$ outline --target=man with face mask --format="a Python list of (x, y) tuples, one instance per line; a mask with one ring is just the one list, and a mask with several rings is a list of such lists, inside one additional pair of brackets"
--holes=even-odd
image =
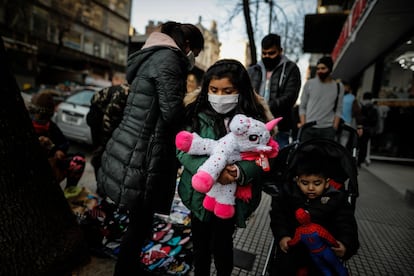
[(267, 35), (263, 38), (261, 43), (262, 47), (262, 60), (248, 68), (248, 72), (252, 82), (253, 87), (267, 102), (274, 117), (284, 117), (278, 126), (278, 132), (275, 138), (281, 148), (285, 146), (289, 143), (290, 132), (294, 128), (292, 114), (293, 107), (297, 99), (301, 85), (301, 76), (298, 66), (284, 55), (281, 45), (281, 39), (279, 35), (271, 33)]
[(324, 56), (317, 61), (316, 72), (317, 76), (307, 81), (304, 86), (301, 97), (300, 107), (299, 105), (300, 126), (302, 126), (308, 122), (316, 121), (316, 125), (312, 127), (303, 129), (301, 141), (305, 141), (314, 138), (318, 138), (335, 139), (336, 132), (338, 128), (341, 116), (344, 91), (343, 85), (332, 78), (331, 74), (333, 66), (333, 59), (329, 56)]

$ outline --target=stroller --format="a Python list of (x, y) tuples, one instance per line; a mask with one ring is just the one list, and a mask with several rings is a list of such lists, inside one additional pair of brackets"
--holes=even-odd
[[(326, 139), (312, 139), (304, 142), (300, 142), (301, 135), (303, 130), (316, 124), (316, 122), (309, 122), (299, 129), (296, 140), (281, 150), (276, 158), (272, 160), (270, 165), (272, 169), (272, 173), (266, 178), (264, 185), (264, 191), (274, 198), (278, 196), (279, 191), (284, 185), (288, 185), (292, 183), (293, 179), (292, 173), (299, 158), (303, 153), (309, 153), (317, 150), (326, 154), (333, 162), (336, 166), (332, 166), (333, 171), (330, 184), (335, 186), (336, 188), (344, 190), (348, 196), (348, 200), (354, 211), (356, 204), (356, 200), (359, 194), (358, 189), (358, 185), (357, 152), (358, 136), (355, 129), (346, 125), (341, 126), (341, 131), (349, 132), (348, 139), (345, 147), (335, 141)], [(273, 240), (270, 246), (262, 274), (262, 276), (268, 275), (269, 264), (274, 260), (276, 254), (277, 246)]]

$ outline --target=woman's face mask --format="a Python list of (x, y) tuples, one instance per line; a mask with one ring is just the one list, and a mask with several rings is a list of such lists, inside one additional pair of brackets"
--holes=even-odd
[(208, 100), (210, 104), (215, 111), (220, 114), (225, 114), (231, 111), (237, 107), (239, 94), (223, 95), (208, 94)]

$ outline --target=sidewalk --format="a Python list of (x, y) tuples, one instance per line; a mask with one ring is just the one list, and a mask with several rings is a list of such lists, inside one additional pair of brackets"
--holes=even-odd
[[(357, 255), (347, 262), (351, 275), (414, 275), (414, 216), (414, 207), (410, 206), (404, 199), (405, 190), (413, 189), (414, 167), (379, 161), (373, 161), (368, 167), (364, 166), (360, 169), (358, 178), (360, 191), (360, 196), (357, 200), (356, 216), (359, 228), (361, 247)], [(263, 199), (254, 216), (249, 220), (247, 228), (237, 230), (234, 241), (235, 248), (251, 254), (246, 254), (255, 257), (250, 271), (238, 267), (234, 268), (232, 275), (240, 275), (257, 276), (266, 275), (263, 271), (270, 246), (273, 239), (269, 226), (270, 222), (268, 214), (270, 205), (270, 197), (263, 193)], [(81, 269), (77, 275), (82, 276), (109, 276), (113, 275), (114, 260), (94, 258), (89, 265)], [(213, 275), (217, 274), (213, 270)]]
[[(374, 161), (368, 167), (364, 166), (360, 169), (358, 178), (360, 192), (360, 196), (357, 200), (356, 216), (359, 228), (361, 247), (357, 255), (346, 263), (351, 275), (414, 275), (414, 225), (414, 208), (404, 201), (405, 189), (413, 189), (414, 166), (399, 165), (391, 163)], [(238, 229), (235, 239), (235, 247), (257, 255), (252, 271), (247, 271), (236, 267), (231, 275), (266, 275), (263, 270), (269, 248), (272, 240), (272, 236), (269, 227), (269, 219), (268, 214), (270, 202), (270, 197), (265, 195), (259, 208), (246, 229)]]
[(369, 166), (363, 166), (366, 170), (374, 175), (392, 187), (403, 196), (405, 197), (407, 190), (414, 190), (414, 164), (411, 163), (407, 164), (399, 164), (394, 162), (381, 161), (377, 161), (373, 160)]

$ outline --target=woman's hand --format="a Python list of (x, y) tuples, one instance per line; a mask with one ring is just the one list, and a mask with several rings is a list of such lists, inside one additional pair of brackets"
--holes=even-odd
[(236, 165), (232, 164), (233, 165), (228, 165), (224, 168), (219, 177), (217, 180), (220, 184), (226, 185), (235, 182), (237, 179), (237, 169)]
[(345, 254), (346, 252), (346, 248), (342, 242), (338, 241), (337, 240), (338, 246), (339, 247), (332, 247), (330, 248), (334, 251), (335, 255), (342, 258)]
[(291, 237), (286, 236), (282, 238), (279, 243), (279, 246), (284, 253), (287, 253), (288, 249), (289, 249), (288, 242), (289, 241), (291, 240)]

